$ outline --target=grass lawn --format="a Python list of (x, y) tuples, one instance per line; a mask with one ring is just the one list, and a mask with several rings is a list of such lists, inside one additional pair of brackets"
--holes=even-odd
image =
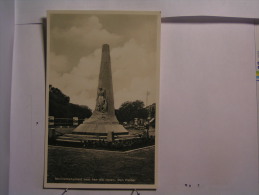
[(51, 183), (93, 183), (130, 184), (154, 184), (154, 159), (155, 151), (154, 147), (150, 147), (128, 152), (124, 152), (99, 150), (93, 150), (81, 148), (75, 148), (55, 146), (48, 146), (48, 182)]

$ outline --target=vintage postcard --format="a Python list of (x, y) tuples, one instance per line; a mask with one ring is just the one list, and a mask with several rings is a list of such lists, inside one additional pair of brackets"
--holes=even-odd
[(45, 163), (44, 188), (131, 189), (156, 189), (157, 183), (157, 155), (159, 129), (158, 128), (159, 91), (160, 35), (160, 12), (150, 11), (143, 12), (117, 11), (48, 11), (47, 26), (46, 114)]

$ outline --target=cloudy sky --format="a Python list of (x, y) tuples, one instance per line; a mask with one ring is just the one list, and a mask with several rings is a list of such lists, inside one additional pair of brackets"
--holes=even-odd
[(121, 14), (62, 14), (51, 14), (50, 19), (49, 43), (50, 47), (48, 54), (49, 59), (48, 72), (49, 83), (55, 87), (59, 88), (62, 92), (70, 97), (70, 102), (82, 105), (86, 105), (92, 109), (95, 107), (99, 73), (101, 58), (101, 47), (105, 43), (110, 44), (110, 50), (115, 106), (116, 110), (123, 102), (128, 101), (142, 100), (146, 105), (146, 95), (149, 90), (148, 105), (155, 102), (156, 91), (155, 89), (156, 83), (157, 53), (158, 49), (157, 42), (157, 16), (153, 15)]

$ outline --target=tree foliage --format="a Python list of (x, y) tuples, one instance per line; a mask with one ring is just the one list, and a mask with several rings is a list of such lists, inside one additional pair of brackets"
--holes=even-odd
[(155, 118), (156, 112), (156, 105), (154, 102), (153, 104), (146, 107), (147, 111), (148, 109), (149, 117), (151, 118)]
[(136, 101), (130, 102), (131, 101), (124, 102), (116, 112), (116, 115), (119, 121), (122, 122), (128, 122), (132, 120), (134, 120), (134, 118), (143, 118), (143, 119), (148, 117), (148, 111), (145, 107), (144, 109), (144, 105), (143, 101), (137, 100)]
[(64, 94), (63, 93), (60, 89), (56, 88), (55, 88), (50, 85), (49, 88), (49, 116), (53, 116), (56, 118), (68, 118), (77, 117), (80, 119), (89, 118), (92, 114), (92, 112), (90, 108), (86, 106), (81, 106), (76, 104), (70, 103), (70, 98)]

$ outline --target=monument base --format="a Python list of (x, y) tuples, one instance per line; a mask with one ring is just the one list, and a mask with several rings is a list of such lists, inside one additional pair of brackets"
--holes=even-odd
[(101, 123), (103, 124), (97, 123), (88, 124), (90, 123), (86, 124), (82, 124), (77, 127), (72, 133), (74, 134), (89, 135), (95, 135), (104, 136), (108, 135), (109, 132), (113, 132), (114, 135), (126, 135), (130, 133), (126, 130), (125, 130), (123, 126), (119, 124), (109, 124)]
[(120, 125), (115, 116), (116, 115), (110, 115), (107, 113), (103, 113), (96, 111), (94, 111), (93, 115), (88, 119), (86, 119), (83, 123), (73, 130), (72, 134), (92, 135), (94, 135), (107, 136), (109, 132), (111, 132), (115, 135), (126, 135), (130, 133), (121, 125)]

